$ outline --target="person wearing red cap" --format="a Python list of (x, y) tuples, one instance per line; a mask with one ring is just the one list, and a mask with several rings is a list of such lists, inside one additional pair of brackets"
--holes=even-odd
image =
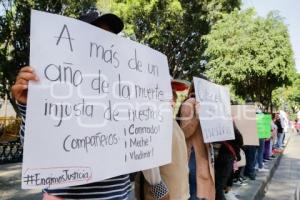
[[(129, 175), (125, 174), (120, 176), (108, 179), (104, 181), (70, 187), (48, 190), (44, 190), (43, 200), (79, 199), (100, 199), (104, 200), (108, 199), (113, 200), (123, 200), (128, 199), (128, 195), (131, 189), (131, 185)], [(33, 67), (27, 66), (21, 69), (12, 88), (12, 93), (18, 105), (22, 119), (20, 131), (20, 135), (22, 142), (24, 137), (25, 127), (25, 122), (27, 98), (28, 86), (28, 81), (38, 81), (38, 78), (34, 72)], [(121, 19), (117, 16), (111, 13), (107, 13), (103, 14), (96, 10), (90, 10), (87, 14), (81, 15), (78, 19), (110, 32), (117, 34), (122, 31), (124, 25)], [(165, 185), (162, 181), (158, 182), (155, 182), (149, 177), (149, 181), (153, 181), (156, 185), (153, 186), (154, 195), (155, 199), (167, 199), (167, 195), (168, 191)], [(152, 177), (156, 169), (143, 172), (150, 177)], [(160, 178), (159, 173), (157, 178)]]
[(215, 200), (215, 192), (214, 171), (213, 156), (211, 144), (207, 143), (208, 144), (204, 143), (201, 127), (199, 120), (198, 113), (198, 104), (195, 97), (195, 91), (193, 83), (189, 88), (188, 99), (184, 100), (179, 109), (177, 117), (178, 117), (179, 124), (183, 131), (185, 136), (189, 158), (189, 166), (190, 172), (189, 171), (190, 194), (190, 200), (196, 199)]
[[(188, 157), (187, 150), (184, 133), (179, 126), (175, 119), (173, 119), (172, 136), (172, 156), (171, 163), (159, 167), (160, 174), (165, 183), (168, 188), (169, 192), (169, 198), (172, 200), (185, 200), (189, 199), (190, 195), (189, 190), (189, 183), (188, 176), (189, 172), (188, 165)], [(153, 200), (151, 193), (151, 186), (149, 185), (149, 181), (145, 182), (146, 176), (145, 178), (140, 174), (138, 174), (135, 180), (135, 184), (136, 200)], [(176, 89), (183, 89), (186, 87), (176, 87), (178, 86), (174, 80), (171, 83), (173, 91), (173, 97), (172, 106), (174, 110), (177, 98)], [(145, 172), (143, 175), (145, 176)]]

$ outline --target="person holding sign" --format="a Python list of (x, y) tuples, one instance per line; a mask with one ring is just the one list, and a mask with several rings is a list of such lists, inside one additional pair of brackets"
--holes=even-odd
[(237, 162), (241, 160), (240, 151), (243, 145), (243, 140), (242, 136), (240, 132), (234, 124), (234, 128), (235, 138), (234, 140), (223, 141), (219, 144), (221, 145), (218, 151), (218, 155), (216, 156), (215, 163), (215, 170), (216, 200), (223, 200), (228, 198), (225, 198), (231, 195), (232, 196), (233, 195), (230, 190), (225, 191), (224, 189), (228, 186), (228, 187), (232, 187), (232, 179), (233, 173), (239, 169), (235, 169), (237, 166)]
[[(189, 194), (188, 171), (188, 164), (187, 151), (184, 134), (177, 122), (173, 119), (173, 126), (172, 149), (172, 162), (166, 165), (159, 167), (160, 173), (162, 178), (165, 182), (169, 190), (170, 199), (175, 200), (185, 200), (189, 199)], [(153, 200), (153, 197), (151, 195), (149, 184), (146, 183), (142, 175), (138, 175), (136, 179), (135, 186), (137, 200)], [(176, 103), (177, 95), (174, 89), (174, 82), (172, 81), (173, 96), (173, 100), (172, 104), (174, 109)]]
[[(128, 199), (128, 195), (131, 188), (131, 184), (129, 178), (129, 174), (119, 176), (102, 181), (82, 185), (48, 190), (44, 190), (44, 200), (73, 199), (104, 199), (123, 200)], [(32, 68), (28, 66), (21, 69), (12, 88), (12, 93), (19, 106), (20, 113), (22, 117), (22, 122), (20, 132), (21, 140), (23, 140), (25, 128), (26, 107), (27, 101), (28, 85), (29, 81), (38, 81), (38, 78)], [(123, 29), (124, 25), (120, 18), (113, 14), (101, 14), (92, 9), (88, 14), (83, 15), (79, 19), (83, 21), (105, 30), (117, 34)], [(161, 180), (159, 170), (146, 170), (144, 171), (146, 179), (148, 180), (153, 187), (154, 195), (155, 199), (167, 199), (167, 195), (168, 191), (165, 185)], [(37, 123), (35, 122), (26, 122), (29, 123)]]
[(190, 199), (192, 200), (197, 198), (211, 200), (215, 200), (214, 166), (213, 168), (212, 149), (210, 144), (205, 144), (203, 138), (200, 124), (198, 116), (196, 112), (197, 103), (195, 97), (195, 93), (193, 83), (189, 90), (188, 95), (188, 99), (183, 102), (179, 110), (178, 117), (177, 115), (181, 127), (185, 135), (189, 156), (189, 164), (190, 172), (189, 176), (190, 190)]

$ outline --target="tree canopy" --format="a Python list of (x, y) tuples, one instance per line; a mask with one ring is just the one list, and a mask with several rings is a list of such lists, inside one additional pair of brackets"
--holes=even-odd
[(240, 0), (193, 0), (164, 0), (160, 1), (156, 0), (116, 0), (112, 2), (110, 9), (122, 17), (125, 23), (125, 35), (135, 37), (137, 41), (145, 44), (167, 55), (171, 74), (175, 78), (190, 79), (204, 70), (201, 66), (206, 63), (203, 54), (206, 47), (202, 41), (202, 37), (209, 33), (211, 27), (216, 21), (222, 17), (223, 13), (228, 13), (241, 6)]
[(207, 1), (193, 0), (165, 0), (161, 1), (155, 0), (113, 0), (109, 1), (105, 0), (55, 0), (51, 1), (45, 0), (2, 0), (0, 6), (0, 81), (0, 94), (2, 97), (6, 94), (14, 107), (16, 108), (14, 101), (10, 93), (10, 87), (14, 82), (17, 73), (22, 66), (29, 64), (29, 49), (30, 9), (35, 9), (63, 15), (67, 16), (76, 17), (81, 13), (96, 5), (102, 8), (111, 10), (123, 18), (125, 23), (125, 34), (136, 38), (136, 40), (166, 54), (168, 58), (172, 76), (176, 78), (189, 78), (200, 73), (204, 69), (199, 66), (205, 64), (203, 53), (206, 47), (201, 38), (209, 32), (212, 24), (222, 17), (223, 13), (228, 13), (240, 6), (240, 0), (211, 0)]
[(277, 89), (273, 92), (273, 97), (272, 97), (274, 105), (276, 108), (284, 110), (290, 112), (294, 113), (298, 110), (300, 110), (300, 74), (298, 73), (293, 81), (293, 84), (290, 86), (285, 87), (281, 87)]
[(270, 12), (266, 18), (257, 17), (254, 10), (249, 9), (245, 11), (235, 11), (225, 16), (214, 25), (210, 33), (204, 38), (207, 43), (207, 48), (204, 54), (208, 57), (207, 72), (208, 76), (218, 83), (231, 85), (236, 94), (244, 98), (248, 98), (261, 103), (267, 108), (271, 106), (272, 92), (275, 89), (282, 86), (291, 84), (295, 73), (295, 67), (293, 54), (286, 25), (283, 23), (282, 18), (275, 12)]
[[(29, 63), (29, 36), (30, 8), (73, 17), (76, 17), (97, 4), (100, 9), (111, 10), (122, 18), (125, 24), (124, 34), (167, 55), (171, 74), (174, 78), (189, 79), (204, 71), (216, 82), (222, 84), (229, 84), (237, 96), (245, 99), (250, 97), (255, 101), (260, 102), (267, 107), (271, 105), (272, 93), (276, 88), (291, 85), (295, 72), (294, 61), (287, 28), (282, 21), (281, 17), (275, 12), (270, 13), (266, 18), (256, 17), (254, 10), (238, 11), (241, 4), (240, 0), (130, 0), (55, 0), (51, 1), (43, 0), (2, 0), (0, 6), (0, 96), (8, 95), (10, 102), (15, 105), (10, 93), (10, 87), (14, 82), (18, 70)], [(288, 98), (297, 99), (297, 95)]]

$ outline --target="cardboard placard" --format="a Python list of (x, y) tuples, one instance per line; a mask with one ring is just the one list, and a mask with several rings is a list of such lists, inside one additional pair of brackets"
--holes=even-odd
[(57, 188), (67, 186), (79, 185), (99, 181), (116, 176), (132, 172), (164, 165), (171, 162), (172, 122), (172, 114), (171, 99), (172, 95), (167, 57), (163, 54), (148, 47), (116, 35), (84, 22), (70, 18), (33, 10), (31, 16), (30, 64), (34, 69), (40, 80), (36, 83), (32, 82), (29, 86), (24, 145), (24, 153), (22, 177), (22, 188)]
[(196, 98), (197, 102), (199, 102), (199, 110), (198, 110), (201, 127), (205, 143), (220, 141), (230, 140), (235, 139), (234, 133), (233, 124), (231, 113), (230, 101), (229, 92), (228, 88), (224, 87), (202, 79), (194, 77), (194, 81)]
[(248, 145), (259, 146), (259, 142), (257, 130), (256, 119), (256, 109), (254, 105), (232, 105), (231, 107), (232, 117), (233, 115), (233, 120), (236, 126), (242, 134), (243, 138), (244, 145)]

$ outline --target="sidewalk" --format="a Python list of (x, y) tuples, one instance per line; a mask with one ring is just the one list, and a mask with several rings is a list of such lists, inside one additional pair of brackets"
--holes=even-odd
[(8, 164), (0, 165), (0, 199), (3, 200), (40, 200), (42, 199), (41, 190), (21, 190), (21, 163), (16, 163), (12, 164)]
[[(296, 184), (297, 180), (300, 181), (300, 148), (296, 147), (300, 145), (300, 136), (295, 134), (296, 133), (291, 133), (287, 140), (287, 146), (282, 154), (278, 154), (276, 158), (265, 163), (265, 168), (270, 171), (264, 172), (258, 172), (255, 181), (247, 180), (247, 185), (241, 186), (234, 185), (233, 190), (239, 200), (262, 200), (260, 199), (269, 200), (289, 200), (288, 196), (292, 196), (296, 188)], [(297, 176), (294, 174), (298, 172)], [(298, 163), (298, 165), (295, 164)]]
[(281, 155), (277, 155), (276, 158), (265, 163), (265, 168), (269, 170), (270, 171), (264, 172), (257, 172), (256, 180), (251, 180), (247, 179), (246, 184), (247, 185), (240, 186), (234, 185), (233, 190), (239, 200), (260, 200), (264, 197), (265, 189), (268, 183), (272, 177), (274, 173), (280, 162), (281, 157), (282, 159), (282, 153)]
[(276, 171), (271, 181), (267, 186), (267, 191), (264, 200), (289, 200), (294, 194), (296, 189), (300, 182), (300, 135), (293, 134), (290, 139), (289, 143), (284, 152), (284, 154)]
[[(267, 172), (258, 172), (257, 176), (255, 181), (247, 180), (247, 185), (241, 186), (234, 186), (233, 191), (240, 200), (260, 200), (264, 198), (264, 200), (288, 200), (293, 195), (297, 185), (300, 180), (300, 135), (292, 134), (288, 144), (283, 154), (277, 156), (277, 158), (266, 163), (266, 168), (270, 170)], [(17, 163), (15, 164), (10, 164), (0, 165), (0, 200), (38, 200), (42, 199), (41, 190), (21, 190), (21, 163)], [(268, 189), (267, 193), (264, 192)]]
[[(40, 200), (42, 199), (42, 195), (41, 190), (22, 190), (21, 187), (21, 176), (22, 164), (20, 163), (11, 163), (13, 164), (8, 164), (0, 165), (0, 200)], [(130, 196), (129, 199), (134, 199), (134, 197)]]
[[(0, 200), (38, 200), (42, 199), (41, 190), (21, 190), (21, 162), (16, 164), (12, 164), (0, 165)], [(281, 156), (278, 156), (277, 158), (268, 162), (267, 167), (268, 169), (272, 169), (268, 172), (260, 172), (257, 176), (257, 180), (253, 181), (249, 180), (247, 181), (247, 185), (239, 187), (235, 186), (233, 189), (236, 194), (237, 192), (237, 197), (241, 200), (253, 200), (262, 199), (267, 183), (271, 177), (272, 173), (274, 173), (276, 167), (279, 163)], [(270, 198), (265, 200), (271, 200)]]

